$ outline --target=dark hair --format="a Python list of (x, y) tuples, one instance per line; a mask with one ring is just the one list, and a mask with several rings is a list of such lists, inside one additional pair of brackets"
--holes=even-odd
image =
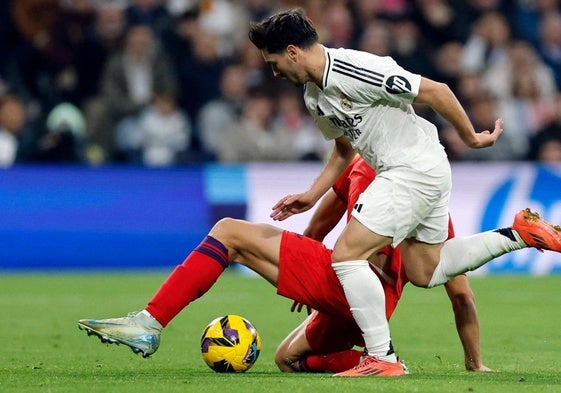
[(310, 19), (306, 17), (302, 9), (297, 8), (279, 12), (269, 17), (263, 21), (258, 23), (254, 22), (250, 24), (249, 39), (257, 48), (261, 50), (265, 49), (268, 53), (280, 53), (289, 45), (294, 45), (303, 48), (309, 48), (318, 41), (318, 35)]

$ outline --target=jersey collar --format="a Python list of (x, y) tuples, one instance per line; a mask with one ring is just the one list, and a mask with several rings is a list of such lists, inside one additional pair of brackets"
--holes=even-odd
[(324, 51), (325, 55), (325, 65), (323, 73), (321, 90), (325, 89), (327, 86), (328, 79), (329, 73), (331, 66), (331, 57), (329, 51), (327, 47), (323, 46)]

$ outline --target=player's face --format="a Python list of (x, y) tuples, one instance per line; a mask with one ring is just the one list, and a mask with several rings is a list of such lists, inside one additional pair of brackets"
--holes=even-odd
[(308, 80), (307, 75), (301, 66), (285, 51), (281, 53), (270, 53), (263, 49), (262, 53), (264, 60), (270, 66), (275, 77), (281, 77), (298, 86), (305, 84)]

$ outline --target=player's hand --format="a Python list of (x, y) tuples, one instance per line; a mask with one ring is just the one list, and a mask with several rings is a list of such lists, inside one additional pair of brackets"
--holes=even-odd
[(294, 301), (291, 306), (290, 310), (291, 312), (295, 312), (295, 311), (299, 313), (301, 312), (304, 306), (306, 307), (307, 315), (310, 315), (312, 311), (311, 307), (308, 306), (303, 304), (296, 301)]
[(495, 127), (493, 131), (485, 130), (480, 133), (476, 134), (477, 141), (476, 145), (471, 147), (478, 148), (482, 148), (492, 146), (503, 132), (503, 120), (498, 118), (495, 122)]
[(284, 197), (272, 207), (273, 212), (270, 215), (271, 218), (276, 221), (281, 221), (291, 216), (308, 210), (314, 206), (315, 201), (310, 198), (307, 193), (301, 193), (299, 194), (290, 194)]

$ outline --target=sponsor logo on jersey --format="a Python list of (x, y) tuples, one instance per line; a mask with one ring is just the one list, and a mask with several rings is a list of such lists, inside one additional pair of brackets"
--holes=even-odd
[(352, 141), (358, 139), (362, 134), (362, 133), (358, 126), (363, 120), (362, 116), (356, 113), (353, 117), (347, 116), (343, 119), (333, 116), (329, 118), (332, 124), (338, 128), (342, 129), (346, 137)]
[(412, 91), (411, 90), (411, 85), (409, 81), (405, 77), (398, 75), (393, 75), (388, 78), (385, 82), (384, 86), (388, 92), (394, 94), (398, 94)]

